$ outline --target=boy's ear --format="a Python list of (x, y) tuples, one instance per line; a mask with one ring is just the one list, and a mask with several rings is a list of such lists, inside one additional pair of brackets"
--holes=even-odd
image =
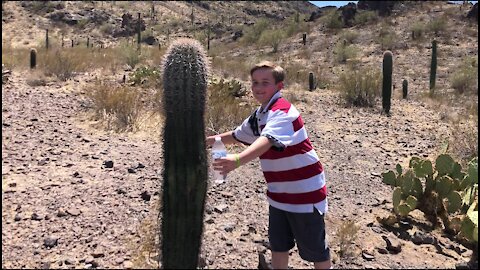
[(281, 81), (277, 83), (276, 86), (278, 90), (280, 90), (284, 88), (284, 84), (283, 81)]

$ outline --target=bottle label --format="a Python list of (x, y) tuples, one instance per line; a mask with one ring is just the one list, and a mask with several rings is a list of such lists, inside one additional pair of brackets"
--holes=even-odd
[(218, 159), (224, 157), (228, 156), (227, 155), (227, 152), (225, 151), (216, 151), (212, 152), (212, 155), (213, 159)]

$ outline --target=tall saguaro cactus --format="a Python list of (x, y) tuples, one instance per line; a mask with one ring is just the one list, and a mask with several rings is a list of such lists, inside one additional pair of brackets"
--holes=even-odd
[(137, 50), (140, 51), (141, 37), (141, 14), (139, 11), (138, 15), (138, 19), (137, 32)]
[(162, 232), (162, 252), (163, 268), (182, 269), (195, 269), (197, 265), (203, 227), (203, 217), (208, 175), (208, 171), (204, 127), (204, 117), (207, 83), (208, 61), (204, 49), (198, 41), (192, 39), (182, 38), (174, 41), (167, 50), (162, 62), (166, 122), (164, 129), (164, 154)]
[(46, 43), (45, 41), (46, 49), (50, 48), (49, 47), (49, 42), (48, 29), (46, 29), (46, 35), (45, 39)]
[(403, 96), (402, 94), (403, 99), (406, 99), (408, 94), (408, 82), (405, 78), (402, 83), (402, 90)]
[(432, 43), (432, 55), (430, 69), (430, 94), (433, 94), (435, 86), (436, 75), (437, 65), (437, 44), (436, 40), (433, 40)]
[(385, 51), (383, 55), (383, 63), (382, 68), (383, 72), (382, 91), (382, 107), (384, 112), (388, 115), (390, 115), (391, 102), (392, 82), (393, 57), (393, 55), (391, 51)]

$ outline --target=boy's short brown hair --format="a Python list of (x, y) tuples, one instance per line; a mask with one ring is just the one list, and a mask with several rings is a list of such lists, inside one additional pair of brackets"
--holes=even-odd
[(255, 71), (262, 68), (267, 68), (272, 70), (272, 73), (276, 83), (283, 81), (285, 77), (285, 73), (283, 68), (269, 61), (262, 61), (254, 66), (250, 71), (250, 75), (252, 76)]

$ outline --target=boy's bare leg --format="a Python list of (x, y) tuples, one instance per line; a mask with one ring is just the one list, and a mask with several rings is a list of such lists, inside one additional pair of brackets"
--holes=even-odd
[(288, 251), (286, 252), (272, 252), (272, 265), (273, 269), (287, 269), (288, 267), (289, 252)]
[(321, 262), (315, 262), (314, 264), (314, 268), (317, 269), (330, 269), (331, 267), (331, 261), (329, 260)]

